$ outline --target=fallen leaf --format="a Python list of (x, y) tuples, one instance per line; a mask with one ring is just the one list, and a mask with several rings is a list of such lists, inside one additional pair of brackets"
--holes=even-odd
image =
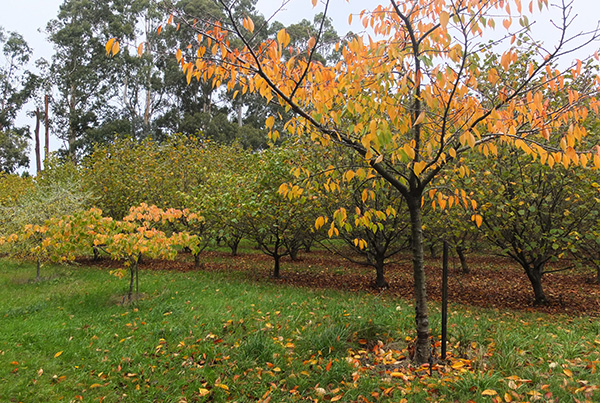
[(56, 358), (60, 356), (63, 352), (64, 351), (61, 351), (57, 352), (54, 356), (54, 358)]
[(497, 392), (495, 390), (489, 389), (487, 389), (480, 393), (484, 396), (493, 396), (497, 395)]

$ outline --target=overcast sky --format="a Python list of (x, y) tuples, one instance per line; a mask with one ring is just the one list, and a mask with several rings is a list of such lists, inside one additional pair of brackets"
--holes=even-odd
[[(0, 18), (0, 26), (9, 31), (19, 32), (25, 39), (34, 51), (33, 61), (42, 57), (50, 60), (53, 52), (52, 46), (46, 40), (46, 35), (44, 31), (48, 21), (56, 17), (59, 7), (63, 0), (0, 0), (1, 9)], [(333, 19), (335, 27), (339, 34), (343, 34), (350, 30), (359, 33), (362, 29), (358, 18), (354, 18), (352, 27), (348, 26), (348, 16), (352, 13), (356, 14), (365, 9), (372, 9), (378, 4), (388, 4), (386, 0), (331, 0), (328, 15)], [(577, 16), (576, 23), (572, 28), (572, 34), (595, 28), (600, 18), (600, 0), (571, 0), (574, 12)], [(287, 25), (299, 21), (304, 18), (311, 20), (314, 14), (323, 10), (320, 4), (313, 10), (311, 0), (289, 0), (282, 11), (273, 18)], [(549, 21), (558, 17), (557, 13), (552, 11), (537, 17), (535, 37), (554, 42), (557, 38)], [(258, 0), (257, 8), (267, 19), (282, 6), (282, 0)], [(593, 48), (587, 49), (585, 55), (589, 55), (600, 48), (600, 43), (596, 43)], [(19, 117), (20, 124), (33, 126), (34, 122), (29, 122), (23, 117)], [(529, 4), (529, 0), (522, 0), (524, 7)], [(60, 147), (60, 143), (54, 142), (53, 148)], [(550, 3), (556, 3), (562, 0), (550, 0)], [(583, 53), (577, 57), (584, 57)]]

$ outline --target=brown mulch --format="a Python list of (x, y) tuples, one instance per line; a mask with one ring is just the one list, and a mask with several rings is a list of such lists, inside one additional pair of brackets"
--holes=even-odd
[[(450, 265), (448, 298), (451, 303), (458, 303), (480, 307), (578, 315), (600, 316), (600, 285), (591, 283), (594, 272), (570, 271), (546, 274), (543, 279), (544, 290), (549, 301), (546, 306), (532, 307), (533, 292), (525, 273), (511, 260), (493, 256), (469, 256), (470, 274), (460, 273), (458, 262), (451, 259)], [(201, 268), (196, 268), (190, 256), (182, 255), (175, 261), (142, 259), (139, 270), (168, 271), (236, 271), (249, 280), (269, 281), (301, 287), (369, 292), (391, 297), (399, 297), (411, 300), (413, 295), (412, 266), (408, 255), (399, 258), (397, 263), (388, 264), (386, 268), (386, 279), (390, 285), (389, 289), (380, 290), (373, 287), (375, 270), (350, 263), (342, 258), (322, 251), (300, 254), (300, 260), (292, 261), (288, 258), (282, 259), (281, 279), (271, 279), (272, 258), (259, 253), (244, 253), (234, 257), (226, 253), (216, 252), (203, 252)], [(440, 301), (442, 276), (441, 259), (426, 258), (427, 290), (430, 300)], [(86, 259), (78, 262), (82, 264), (107, 268), (121, 267), (122, 263), (105, 259), (97, 262)]]

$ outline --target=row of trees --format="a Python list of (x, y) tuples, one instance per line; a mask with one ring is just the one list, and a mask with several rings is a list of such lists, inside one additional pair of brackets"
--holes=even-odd
[[(129, 227), (113, 227), (114, 234), (121, 232), (136, 234), (136, 228), (150, 228), (163, 234), (187, 233), (194, 238), (193, 248), (196, 264), (200, 263), (202, 250), (225, 242), (235, 256), (241, 238), (252, 240), (262, 252), (273, 258), (273, 277), (281, 276), (281, 257), (288, 256), (296, 260), (299, 251), (317, 242), (328, 250), (354, 262), (374, 268), (374, 286), (386, 288), (385, 268), (399, 253), (408, 251), (412, 243), (409, 212), (399, 193), (359, 160), (340, 158), (337, 166), (323, 164), (321, 158), (299, 145), (267, 149), (259, 154), (246, 151), (238, 145), (226, 146), (210, 143), (198, 143), (197, 139), (178, 136), (162, 143), (146, 140), (138, 144), (131, 138), (120, 139), (110, 146), (98, 148), (79, 169), (68, 163), (48, 169), (33, 182), (29, 179), (5, 175), (0, 182), (13, 197), (2, 201), (2, 235), (18, 234), (14, 241), (32, 238), (39, 245), (54, 232), (48, 230), (63, 216), (81, 214), (93, 206), (112, 222), (126, 222)], [(470, 194), (445, 195), (438, 191), (432, 196), (436, 201), (424, 207), (423, 225), (425, 241), (433, 249), (443, 241), (449, 241), (461, 259), (463, 271), (468, 271), (466, 253), (484, 250), (510, 257), (522, 267), (533, 289), (536, 303), (546, 302), (541, 280), (545, 273), (580, 266), (598, 267), (598, 204), (600, 197), (596, 171), (586, 168), (568, 169), (563, 166), (552, 168), (538, 164), (513, 148), (506, 148), (493, 159), (479, 158), (477, 171), (461, 178), (461, 168), (444, 176), (445, 186), (458, 181), (472, 190)], [(284, 195), (280, 188), (301, 176), (300, 164), (321, 174), (321, 180), (304, 189), (296, 185)], [(352, 181), (353, 186), (337, 187), (336, 178), (348, 174), (338, 168), (351, 165), (361, 181)], [(30, 254), (33, 246), (26, 242), (11, 248), (14, 254)], [(86, 248), (78, 247), (75, 252), (98, 253), (100, 249), (92, 247), (93, 241), (86, 240)], [(33, 253), (39, 264), (48, 253), (46, 248)], [(481, 213), (482, 224), (480, 228), (470, 218)], [(56, 248), (54, 258), (65, 258), (64, 249)], [(124, 259), (137, 269), (137, 256)], [(473, 200), (485, 197), (486, 203), (480, 206)], [(42, 229), (33, 237), (35, 226)], [(173, 249), (165, 248), (166, 256)]]

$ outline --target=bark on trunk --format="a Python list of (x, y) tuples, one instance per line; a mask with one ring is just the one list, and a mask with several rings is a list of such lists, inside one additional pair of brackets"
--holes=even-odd
[(45, 114), (44, 118), (45, 130), (45, 141), (44, 160), (47, 160), (49, 157), (49, 150), (50, 146), (49, 137), (49, 95), (45, 95), (44, 99), (45, 105)]
[(37, 282), (41, 280), (41, 262), (40, 258), (37, 259), (36, 272), (36, 277), (35, 281)]
[(72, 162), (76, 163), (75, 149), (76, 137), (75, 125), (76, 103), (76, 88), (74, 84), (72, 84), (70, 89), (69, 112), (69, 120), (68, 139), (68, 143), (69, 151), (68, 149), (69, 156)]
[(275, 261), (274, 263), (273, 278), (280, 278), (280, 262), (281, 256), (277, 254), (276, 254), (273, 256)]
[(193, 255), (194, 257), (194, 264), (195, 268), (199, 268), (200, 266), (200, 254), (198, 253)]
[(459, 258), (461, 266), (461, 270), (463, 274), (467, 274), (471, 272), (468, 265), (466, 259), (464, 252), (464, 248), (461, 246), (457, 246), (456, 248), (456, 252)]
[(429, 245), (429, 249), (431, 258), (436, 259), (437, 259), (438, 256), (437, 253), (435, 246), (436, 245), (432, 243)]
[(385, 276), (384, 273), (385, 267), (384, 258), (380, 258), (378, 257), (376, 261), (376, 277), (375, 286), (378, 288), (388, 288), (389, 286), (388, 282), (385, 280)]
[(35, 112), (36, 121), (35, 132), (35, 145), (36, 167), (36, 173), (40, 172), (42, 168), (41, 160), (41, 156), (40, 133), (40, 116), (41, 112), (38, 107)]
[(289, 251), (290, 257), (292, 261), (298, 261), (298, 255), (300, 247), (300, 246), (299, 242), (298, 244), (294, 244), (290, 249)]
[(534, 266), (526, 269), (526, 273), (531, 283), (534, 293), (534, 305), (544, 305), (548, 302), (543, 290), (542, 281), (543, 266), (539, 267)]
[(135, 274), (136, 292), (136, 300), (139, 300), (139, 269), (137, 261), (134, 266), (135, 266)]
[(312, 238), (304, 241), (303, 242), (304, 250), (306, 253), (310, 253), (311, 251), (312, 244), (313, 242)]
[(228, 246), (230, 247), (232, 256), (237, 256), (238, 251), (238, 247), (241, 240), (241, 238), (234, 238), (228, 241)]
[(134, 277), (135, 271), (133, 263), (130, 267), (130, 281), (129, 288), (127, 296), (128, 301), (131, 301), (132, 299), (133, 289), (134, 281)]
[(429, 335), (430, 333), (429, 326), (426, 287), (426, 277), (424, 267), (424, 262), (421, 201), (421, 195), (414, 195), (407, 199), (411, 223), (412, 251), (414, 286), (415, 308), (415, 316), (417, 335), (417, 339), (415, 345), (415, 352), (414, 361), (419, 364), (428, 363), (431, 354), (429, 342)]

